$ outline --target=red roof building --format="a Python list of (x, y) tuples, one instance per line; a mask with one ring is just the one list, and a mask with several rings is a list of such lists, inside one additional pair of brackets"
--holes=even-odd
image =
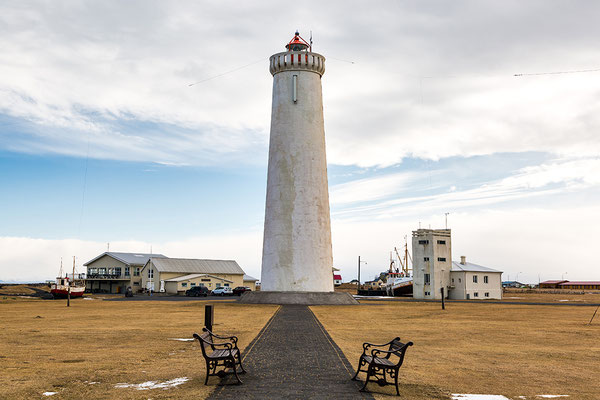
[(559, 287), (559, 285), (563, 283), (568, 282), (567, 280), (548, 280), (543, 282), (542, 281), (539, 285), (539, 288), (554, 289), (560, 288)]
[(333, 275), (334, 285), (337, 286), (338, 286), (342, 284), (342, 279), (341, 275), (337, 274), (335, 274)]

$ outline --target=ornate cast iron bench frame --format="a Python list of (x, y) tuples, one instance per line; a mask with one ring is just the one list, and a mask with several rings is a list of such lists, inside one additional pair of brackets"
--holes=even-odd
[[(359, 360), (359, 365), (355, 375), (351, 380), (355, 380), (360, 372), (365, 372), (367, 375), (364, 385), (360, 390), (364, 391), (371, 378), (377, 378), (376, 382), (381, 386), (393, 384), (386, 381), (386, 373), (394, 380), (394, 384), (396, 388), (397, 395), (399, 395), (398, 382), (398, 372), (403, 363), (406, 349), (414, 344), (412, 342), (402, 343), (398, 336), (391, 341), (387, 343), (379, 345), (365, 342), (363, 345), (363, 352)], [(389, 346), (387, 351), (380, 349), (374, 349), (368, 354), (370, 347), (385, 347)], [(398, 358), (395, 362), (389, 357), (393, 355)], [(360, 369), (367, 365), (366, 370)]]
[[(220, 336), (213, 333), (205, 327), (201, 336), (195, 333), (192, 336), (199, 341), (201, 346), (203, 356), (206, 362), (206, 374), (205, 385), (207, 385), (209, 376), (217, 376), (221, 377), (227, 374), (226, 369), (231, 368), (239, 384), (243, 383), (238, 376), (237, 365), (241, 370), (241, 374), (246, 372), (242, 365), (240, 352), (237, 345), (238, 339), (236, 336)], [(217, 368), (221, 366), (224, 368), (217, 372)], [(222, 341), (217, 343), (215, 339)]]

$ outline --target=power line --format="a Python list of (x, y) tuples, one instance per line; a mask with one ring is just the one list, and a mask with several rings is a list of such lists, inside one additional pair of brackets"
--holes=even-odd
[(562, 71), (546, 72), (530, 73), (526, 73), (514, 74), (515, 77), (526, 76), (547, 75), (567, 74), (580, 73), (595, 72), (599, 72), (600, 68), (598, 69), (577, 70), (567, 71)]
[(268, 59), (269, 58), (261, 58), (261, 59), (245, 65), (236, 68), (225, 72), (218, 75), (213, 76), (188, 85), (189, 87), (220, 77), (235, 72), (253, 65)]

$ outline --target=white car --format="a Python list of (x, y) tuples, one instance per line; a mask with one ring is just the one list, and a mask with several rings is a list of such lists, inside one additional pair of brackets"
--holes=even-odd
[(212, 295), (218, 295), (223, 296), (227, 295), (229, 296), (233, 295), (233, 292), (231, 288), (229, 287), (218, 287), (212, 291)]

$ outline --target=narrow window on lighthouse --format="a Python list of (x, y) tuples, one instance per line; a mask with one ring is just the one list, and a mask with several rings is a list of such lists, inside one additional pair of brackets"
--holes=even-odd
[(293, 102), (296, 103), (297, 101), (297, 75), (293, 75)]

